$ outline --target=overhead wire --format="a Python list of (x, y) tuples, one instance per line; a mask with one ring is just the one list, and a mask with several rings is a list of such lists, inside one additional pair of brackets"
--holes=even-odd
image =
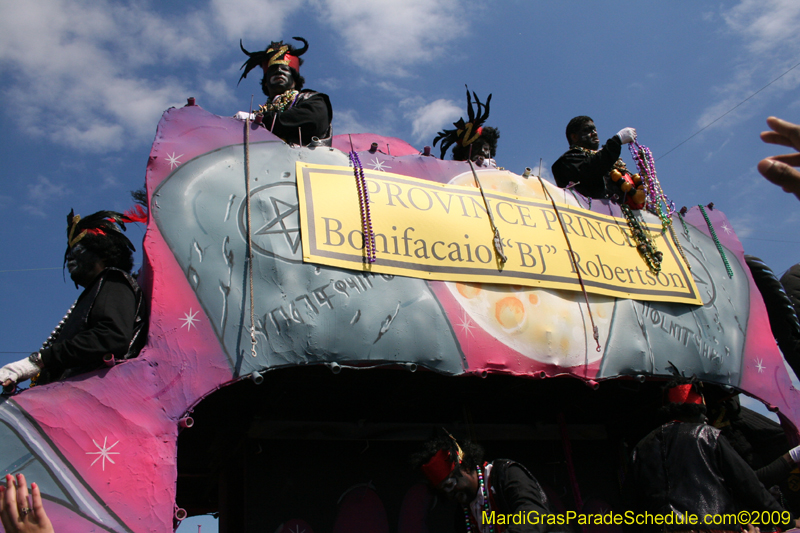
[(780, 79), (800, 65), (800, 61), (793, 66), (771, 81), (763, 87), (756, 91), (729, 110), (717, 118), (668, 151), (662, 154), (654, 160), (657, 160), (661, 159), (687, 142), (729, 114), (749, 100)]
[(42, 267), (42, 268), (20, 269), (18, 269), (0, 270), (0, 273), (17, 272), (43, 271), (46, 270), (61, 270), (61, 268), (59, 267)]

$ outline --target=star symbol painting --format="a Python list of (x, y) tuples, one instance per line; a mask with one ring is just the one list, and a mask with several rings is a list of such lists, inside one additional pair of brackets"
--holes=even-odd
[(199, 312), (199, 311), (192, 313), (192, 307), (189, 310), (181, 320), (185, 323), (180, 327), (187, 327), (187, 331), (190, 331), (192, 326), (197, 327), (194, 322), (200, 321), (195, 318)]
[(724, 223), (721, 227), (722, 230), (727, 234), (731, 234), (733, 230), (732, 229), (731, 227), (726, 224), (728, 223)]
[(93, 452), (86, 452), (86, 454), (95, 455), (99, 456), (91, 463), (90, 467), (94, 465), (97, 461), (102, 459), (102, 469), (104, 472), (105, 466), (105, 461), (107, 460), (113, 464), (115, 464), (114, 460), (109, 456), (114, 454), (118, 454), (121, 452), (115, 452), (109, 451), (116, 446), (119, 442), (119, 440), (113, 444), (107, 447), (107, 437), (105, 437), (103, 445), (101, 447), (93, 438), (92, 441), (99, 451)]
[(184, 153), (177, 156), (175, 156), (175, 152), (171, 153), (173, 154), (167, 156), (167, 162), (170, 164), (170, 168), (172, 171), (175, 167), (180, 165), (181, 163), (179, 160), (179, 158), (183, 157)]
[(763, 373), (764, 369), (766, 368), (763, 364), (763, 360), (757, 358), (756, 361), (756, 368), (758, 371), (758, 373)]
[(376, 158), (371, 161), (372, 167), (373, 165), (373, 170), (380, 171), (385, 171), (385, 169), (389, 169), (393, 168), (385, 164), (385, 163), (386, 162), (380, 161)]
[[(259, 229), (255, 231), (254, 235), (283, 235), (288, 245), (291, 249), (292, 253), (296, 253), (301, 243), (300, 236), (300, 231), (292, 215), (298, 211), (298, 205), (290, 204), (278, 198), (270, 197), (270, 200), (275, 216)], [(288, 219), (290, 224), (286, 224)]]
[(465, 311), (461, 318), (461, 322), (456, 325), (461, 328), (463, 333), (467, 336), (473, 335), (472, 330), (476, 326), (471, 323), (469, 317)]

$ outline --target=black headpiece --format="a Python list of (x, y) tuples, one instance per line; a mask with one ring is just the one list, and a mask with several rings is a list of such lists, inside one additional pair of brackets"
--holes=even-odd
[(73, 209), (67, 216), (67, 231), (68, 243), (64, 258), (65, 265), (70, 249), (87, 236), (99, 237), (108, 239), (116, 245), (127, 249), (131, 252), (135, 251), (135, 247), (122, 232), (126, 231), (125, 224), (132, 222), (142, 222), (147, 219), (142, 220), (143, 210), (132, 213), (121, 214), (113, 211), (100, 211), (84, 218), (75, 214)]
[(483, 129), (482, 125), (484, 124), (489, 115), (491, 94), (487, 97), (485, 104), (482, 104), (475, 93), (473, 91), (472, 96), (477, 109), (473, 109), (473, 104), (470, 93), (467, 86), (466, 92), (468, 105), (468, 115), (469, 121), (465, 123), (463, 117), (454, 123), (455, 129), (445, 130), (439, 132), (433, 141), (434, 147), (441, 139), (441, 159), (444, 159), (447, 149), (455, 143), (460, 146), (465, 147), (477, 140), (481, 135)]
[(263, 51), (250, 53), (244, 47), (240, 39), (240, 49), (249, 57), (240, 68), (245, 70), (240, 78), (239, 83), (253, 69), (260, 66), (265, 73), (272, 64), (278, 64), (287, 65), (299, 73), (299, 68), (302, 63), (300, 56), (304, 54), (308, 48), (308, 42), (304, 39), (300, 37), (293, 37), (293, 39), (302, 42), (304, 46), (297, 50), (293, 45), (285, 44), (281, 41), (273, 42)]

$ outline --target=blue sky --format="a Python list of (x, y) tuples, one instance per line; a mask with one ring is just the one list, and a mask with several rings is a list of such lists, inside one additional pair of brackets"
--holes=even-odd
[[(759, 142), (769, 114), (800, 123), (800, 67), (791, 70), (800, 60), (800, 4), (795, 0), (749, 0), (714, 2), (507, 1), (485, 2), (442, 0), (200, 0), (192, 2), (30, 0), (0, 3), (0, 114), (2, 159), (0, 297), (0, 364), (37, 349), (79, 293), (59, 272), (65, 246), (65, 217), (71, 208), (84, 215), (102, 209), (124, 210), (131, 204), (128, 191), (142, 185), (149, 151), (161, 112), (194, 96), (202, 108), (227, 116), (262, 101), (256, 72), (237, 86), (243, 55), (237, 46), (241, 37), (249, 50), (262, 49), (271, 41), (303, 35), (311, 44), (301, 71), (308, 87), (328, 93), (334, 106), (334, 133), (371, 132), (402, 138), (421, 148), (465, 112), (464, 83), (482, 98), (493, 93), (489, 124), (501, 129), (497, 163), (517, 173), (543, 162), (543, 176), (550, 177), (549, 166), (568, 148), (563, 130), (571, 116), (592, 115), (604, 140), (628, 125), (638, 129), (639, 141), (652, 149), (662, 187), (678, 206), (713, 203), (729, 217), (747, 252), (761, 257), (779, 274), (800, 260), (800, 208), (796, 200), (763, 180), (755, 169), (760, 158), (788, 150)], [(781, 78), (672, 152), (670, 150), (786, 72)], [(138, 249), (143, 231), (133, 226), (128, 232)]]

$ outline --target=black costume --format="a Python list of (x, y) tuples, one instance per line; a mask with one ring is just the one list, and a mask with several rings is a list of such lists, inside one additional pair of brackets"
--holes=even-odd
[(606, 181), (609, 173), (620, 156), (622, 143), (619, 135), (615, 135), (607, 141), (599, 151), (589, 150), (574, 145), (557, 160), (552, 166), (552, 172), (557, 185), (562, 188), (566, 188), (571, 183), (576, 184), (571, 188), (585, 196), (596, 199), (603, 199), (608, 197)]
[[(498, 459), (491, 463), (492, 467), (486, 487), (490, 497), (490, 509), (495, 512), (495, 517), (500, 514), (507, 515), (522, 511), (523, 516), (527, 516), (528, 511), (536, 511), (530, 515), (534, 521), (552, 513), (547, 496), (537, 481), (523, 465), (507, 459)], [(523, 523), (518, 525), (512, 524), (501, 526), (508, 533), (527, 533), (551, 531), (555, 531), (557, 527), (538, 524)], [(463, 511), (459, 510), (456, 519), (456, 531), (466, 531), (466, 526)], [(496, 524), (494, 530), (499, 531)], [(565, 526), (556, 526), (563, 529)]]
[(312, 142), (312, 137), (317, 137), (325, 146), (331, 146), (332, 138), (331, 122), (332, 118), (332, 107), (328, 95), (307, 89), (304, 89), (298, 93), (292, 105), (284, 111), (264, 111), (263, 116), (263, 126), (288, 143), (307, 145)]
[(663, 526), (652, 526), (652, 530), (662, 531), (665, 526), (669, 530), (708, 529), (741, 531), (737, 524), (709, 525), (702, 523), (704, 515), (718, 515), (743, 511), (783, 511), (780, 505), (761, 483), (754, 472), (717, 429), (706, 424), (672, 421), (661, 426), (644, 438), (635, 448), (629, 475), (629, 497), (634, 511), (665, 515), (673, 513), (681, 516), (689, 512), (697, 515), (700, 523), (694, 525), (678, 524)]
[(135, 357), (146, 340), (146, 317), (143, 293), (134, 279), (128, 274), (116, 268), (105, 268), (81, 294), (50, 345), (40, 351), (44, 367), (36, 384), (47, 383), (96, 369), (103, 365), (103, 356), (110, 353), (117, 358), (125, 359)]
[(783, 286), (795, 309), (797, 315), (800, 316), (800, 263), (798, 263), (789, 268), (780, 279), (781, 283)]

